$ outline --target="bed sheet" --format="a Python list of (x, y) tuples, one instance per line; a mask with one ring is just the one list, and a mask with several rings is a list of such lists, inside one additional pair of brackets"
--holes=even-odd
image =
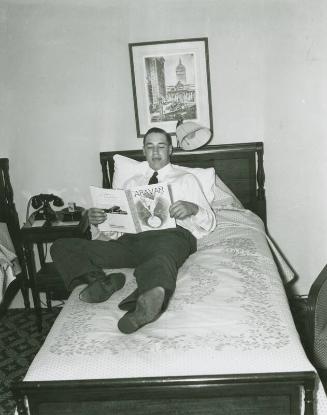
[(14, 281), (15, 277), (21, 270), (10, 235), (9, 234), (8, 228), (6, 223), (1, 222), (0, 225), (0, 304), (5, 294), (6, 290), (12, 281)]
[[(134, 334), (124, 335), (117, 329), (117, 322), (125, 312), (118, 309), (118, 303), (136, 288), (131, 269), (125, 269), (127, 280), (123, 289), (116, 293), (106, 302), (99, 304), (88, 304), (80, 301), (78, 295), (83, 286), (75, 289), (57, 319), (43, 346), (34, 360), (25, 378), (27, 381), (145, 377), (166, 376), (184, 376), (298, 371), (310, 371), (314, 370), (307, 358), (300, 342), (289, 308), (283, 285), (272, 257), (261, 220), (249, 210), (232, 208), (216, 209), (217, 227), (209, 236), (198, 241), (198, 251), (189, 257), (179, 271), (176, 290), (165, 313), (156, 321), (143, 327)], [(327, 402), (321, 386), (318, 381), (319, 414), (327, 413)]]

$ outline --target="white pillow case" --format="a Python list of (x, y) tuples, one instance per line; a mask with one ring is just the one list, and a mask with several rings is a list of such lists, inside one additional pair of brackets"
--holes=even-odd
[(113, 156), (114, 162), (114, 172), (112, 186), (113, 189), (123, 189), (125, 182), (135, 175), (140, 175), (145, 172), (148, 165), (147, 161), (140, 162), (122, 155), (116, 154)]
[[(115, 162), (112, 189), (123, 189), (125, 182), (134, 176), (144, 174), (148, 166), (147, 161), (140, 162), (130, 158), (117, 154), (113, 157)], [(214, 190), (215, 186), (215, 172), (214, 168), (193, 168), (176, 165), (172, 165), (176, 168), (190, 173), (194, 175), (198, 181), (205, 196), (209, 203), (211, 204), (215, 198), (215, 194)]]
[(172, 165), (177, 169), (190, 173), (194, 175), (198, 181), (203, 192), (210, 205), (213, 201), (215, 196), (214, 190), (215, 184), (215, 172), (214, 168), (193, 168), (177, 165)]
[(222, 208), (230, 206), (237, 208), (242, 209), (243, 207), (241, 203), (231, 190), (226, 186), (224, 182), (220, 179), (218, 175), (215, 176), (214, 196), (214, 200), (212, 204), (213, 209), (214, 208)]

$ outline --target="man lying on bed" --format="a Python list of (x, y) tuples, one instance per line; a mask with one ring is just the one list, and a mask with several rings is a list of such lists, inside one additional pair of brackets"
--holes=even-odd
[[(116, 239), (104, 240), (63, 239), (55, 241), (51, 248), (51, 256), (68, 289), (72, 289), (79, 284), (87, 282), (88, 286), (80, 292), (80, 299), (87, 302), (101, 302), (107, 300), (113, 293), (124, 285), (125, 279), (122, 273), (114, 273), (106, 276), (102, 268), (135, 268), (134, 274), (137, 282), (137, 290), (120, 303), (119, 307), (128, 312), (118, 321), (118, 328), (124, 333), (131, 333), (158, 318), (166, 308), (169, 300), (175, 289), (178, 269), (190, 255), (196, 251), (196, 240), (210, 233), (216, 227), (215, 216), (202, 191), (197, 179), (190, 173), (177, 170), (170, 163), (172, 148), (171, 136), (162, 129), (152, 128), (144, 135), (143, 149), (148, 165), (144, 175), (133, 176), (126, 184), (126, 188), (167, 181), (171, 186), (173, 203), (170, 208), (170, 216), (176, 219), (177, 228), (141, 232), (137, 234), (122, 234)], [(107, 218), (103, 209), (92, 208), (88, 210), (89, 223), (97, 226)]]

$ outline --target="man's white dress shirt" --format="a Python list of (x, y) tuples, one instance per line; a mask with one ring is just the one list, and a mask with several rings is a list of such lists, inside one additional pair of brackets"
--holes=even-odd
[[(177, 169), (170, 163), (158, 171), (158, 182), (164, 182), (170, 184), (173, 203), (179, 201), (186, 201), (191, 202), (197, 205), (199, 209), (196, 215), (192, 215), (183, 219), (177, 219), (176, 224), (188, 230), (198, 239), (210, 233), (216, 227), (216, 221), (214, 213), (205, 197), (199, 184), (195, 176), (188, 172), (181, 171), (181, 169)], [(137, 186), (147, 185), (154, 172), (149, 165), (144, 174), (134, 176), (123, 185), (126, 190)], [(115, 232), (109, 232), (102, 236), (98, 230), (93, 233), (93, 239), (117, 239), (122, 234)]]

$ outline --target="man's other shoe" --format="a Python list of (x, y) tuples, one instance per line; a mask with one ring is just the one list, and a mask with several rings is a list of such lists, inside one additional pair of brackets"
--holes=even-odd
[(93, 281), (89, 283), (89, 285), (80, 292), (79, 296), (80, 300), (90, 303), (100, 303), (105, 301), (109, 299), (113, 293), (117, 291), (123, 287), (125, 283), (125, 275), (122, 273), (114, 273), (106, 275), (98, 273), (100, 274), (94, 277)]

